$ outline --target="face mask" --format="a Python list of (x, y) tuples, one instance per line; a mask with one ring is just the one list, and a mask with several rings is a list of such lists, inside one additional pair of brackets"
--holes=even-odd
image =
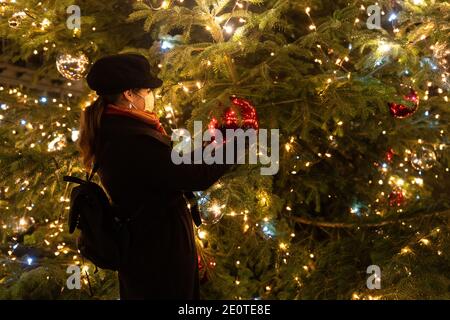
[(155, 102), (153, 92), (150, 92), (149, 94), (144, 97), (138, 94), (137, 95), (143, 99), (144, 99), (145, 107), (145, 111), (149, 112), (153, 112)]

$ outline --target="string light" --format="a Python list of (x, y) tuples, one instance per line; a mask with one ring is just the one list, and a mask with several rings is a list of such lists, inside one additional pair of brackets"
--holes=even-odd
[[(388, 44), (383, 44), (379, 48), (379, 52), (384, 53), (388, 52), (393, 48)], [(223, 28), (226, 33), (232, 33), (234, 29), (231, 25), (227, 24)], [(413, 178), (412, 183), (419, 185), (423, 185), (423, 178)], [(338, 58), (336, 61), (336, 65), (340, 65), (344, 61), (349, 62), (348, 56), (343, 58)], [(393, 182), (399, 186), (403, 186), (405, 183), (404, 179), (398, 178)], [(72, 130), (72, 140), (75, 141), (78, 139), (78, 134), (79, 134), (77, 130)], [(204, 239), (206, 236), (206, 232), (202, 230), (198, 232), (199, 238)], [(389, 22), (397, 19), (396, 13), (392, 13), (389, 17)], [(286, 151), (291, 151), (293, 147), (290, 143), (285, 144)], [(170, 2), (168, 1), (163, 1), (161, 7), (166, 8), (169, 6)], [(279, 244), (281, 250), (286, 250), (287, 246), (284, 242)], [(305, 12), (309, 17), (311, 10), (308, 6), (305, 10)], [(309, 27), (310, 30), (316, 30), (316, 26), (312, 23)], [(423, 4), (423, 1), (413, 0), (415, 4)], [(183, 85), (183, 89), (185, 92), (189, 92), (189, 88)], [(243, 6), (240, 2), (236, 2), (236, 6), (242, 8)], [(338, 121), (337, 123), (338, 127), (343, 125), (343, 121)], [(430, 241), (426, 239), (421, 239), (420, 242), (426, 245), (425, 241)], [(403, 252), (408, 249), (403, 248), (401, 252), (406, 254), (413, 251)], [(201, 88), (201, 82), (196, 82), (197, 88)], [(358, 293), (355, 293), (351, 296), (359, 299)], [(315, 59), (315, 62), (322, 64), (322, 61), (319, 59)], [(327, 83), (331, 83), (333, 81), (331, 78), (327, 78)], [(270, 291), (271, 287), (266, 285), (266, 291)], [(305, 165), (306, 167), (310, 166), (311, 162), (306, 162)], [(304, 270), (309, 271), (308, 266), (303, 266)], [(211, 61), (208, 60), (206, 65), (211, 66)], [(333, 136), (328, 136), (330, 141), (334, 140)], [(325, 153), (325, 157), (331, 157), (331, 154)], [(50, 245), (50, 241), (45, 240), (46, 245)], [(244, 22), (246, 21), (240, 17), (239, 22)], [(440, 87), (438, 90), (439, 93), (443, 93), (443, 91)], [(291, 211), (290, 207), (286, 205), (286, 210)], [(379, 184), (382, 185), (384, 180), (379, 180)], [(374, 299), (378, 297), (376, 297), (368, 296), (369, 299)], [(448, 101), (448, 97), (446, 95), (443, 100)], [(245, 226), (247, 231), (250, 225), (246, 224)], [(309, 254), (310, 258), (314, 258), (314, 254)], [(239, 265), (241, 261), (237, 260), (235, 264)], [(239, 285), (240, 281), (236, 279), (235, 283)], [(264, 218), (264, 222), (268, 222), (268, 218)], [(291, 232), (291, 237), (295, 237), (295, 234)], [(236, 212), (232, 212), (230, 215), (234, 216)], [(64, 250), (61, 248), (65, 254), (69, 250)], [(355, 23), (359, 22), (359, 19), (355, 19)], [(245, 215), (243, 220), (247, 220), (247, 216)], [(442, 254), (442, 252), (438, 250), (438, 255)], [(160, 68), (163, 66), (159, 63), (158, 67)], [(182, 4), (183, 0), (177, 0)], [(298, 281), (298, 277), (295, 277), (295, 280)], [(36, 49), (34, 54), (38, 54)], [(384, 169), (388, 169), (384, 165), (383, 166)], [(75, 261), (76, 256), (72, 257)], [(386, 134), (386, 131), (383, 131), (383, 134)], [(271, 52), (271, 56), (275, 55)], [(407, 181), (411, 181), (409, 177)], [(92, 29), (95, 30), (95, 27)], [(70, 83), (67, 85), (70, 86)]]
[(174, 48), (174, 44), (169, 41), (163, 40), (161, 43), (161, 49), (164, 50), (168, 50)]
[(391, 13), (388, 19), (389, 22), (391, 22), (397, 19), (397, 15), (394, 11), (393, 13)]
[(198, 232), (198, 234), (199, 238), (203, 240), (206, 239), (206, 235), (207, 235), (206, 231), (202, 230)]
[(403, 254), (407, 254), (412, 253), (411, 247), (410, 249), (407, 245), (406, 247), (402, 248), (400, 253)]
[(43, 30), (43, 31), (48, 27), (49, 27), (51, 23), (50, 20), (49, 20), (46, 18), (44, 18), (41, 23), (41, 30)]
[(165, 0), (164, 0), (161, 5), (162, 10), (163, 9), (167, 9), (170, 5), (170, 2)]
[(389, 43), (384, 41), (380, 41), (378, 47), (377, 51), (383, 54), (389, 52), (392, 48), (392, 44)]

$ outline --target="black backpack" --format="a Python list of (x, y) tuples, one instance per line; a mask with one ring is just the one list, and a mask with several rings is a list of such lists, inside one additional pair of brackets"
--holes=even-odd
[(86, 181), (74, 176), (64, 176), (63, 180), (67, 182), (77, 183), (79, 185), (72, 189), (70, 197), (70, 206), (68, 223), (69, 225), (69, 233), (72, 234), (77, 227), (81, 232), (77, 240), (77, 246), (82, 256), (87, 259), (100, 268), (118, 271), (126, 259), (126, 255), (130, 241), (130, 235), (128, 225), (132, 218), (120, 218), (120, 210), (116, 205), (112, 204), (110, 200), (102, 187), (91, 181), (98, 169), (102, 157), (111, 143), (107, 142), (98, 161), (94, 164), (91, 173), (86, 175)]

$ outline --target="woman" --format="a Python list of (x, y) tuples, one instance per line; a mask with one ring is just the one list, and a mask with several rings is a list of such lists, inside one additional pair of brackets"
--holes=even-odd
[(127, 259), (119, 271), (120, 293), (121, 299), (199, 299), (199, 286), (197, 256), (191, 216), (183, 193), (187, 191), (205, 190), (220, 178), (232, 165), (184, 164), (178, 165), (172, 164), (170, 139), (153, 111), (154, 101), (152, 90), (162, 85), (162, 81), (151, 74), (149, 62), (143, 56), (131, 54), (120, 54), (99, 59), (92, 67), (87, 77), (88, 86), (97, 92), (98, 98), (92, 105), (84, 110), (81, 117), (79, 146), (85, 168), (90, 170), (94, 161), (100, 160), (99, 176), (113, 203), (119, 207), (122, 217), (131, 218), (130, 229), (132, 237)]

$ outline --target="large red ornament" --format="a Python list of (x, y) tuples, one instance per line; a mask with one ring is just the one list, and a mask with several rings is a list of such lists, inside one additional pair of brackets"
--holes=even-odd
[(208, 126), (209, 129), (217, 129), (222, 126), (228, 129), (235, 129), (240, 128), (245, 130), (250, 128), (258, 130), (259, 126), (259, 122), (255, 108), (248, 100), (241, 98), (234, 97), (230, 97), (232, 105), (226, 108), (224, 112), (220, 123), (215, 117), (212, 117), (210, 122)]
[(410, 93), (404, 96), (404, 98), (408, 105), (393, 103), (393, 102), (388, 104), (391, 115), (395, 118), (401, 119), (409, 117), (417, 111), (419, 104), (419, 97), (416, 91), (415, 91), (411, 89)]
[(396, 206), (400, 206), (404, 203), (405, 199), (404, 194), (402, 189), (398, 188), (396, 189), (394, 189), (390, 194), (388, 198), (389, 202), (389, 205), (392, 207)]
[(255, 108), (249, 101), (241, 98), (233, 97), (231, 99), (232, 104), (237, 107), (240, 111), (241, 115), (241, 123), (240, 128), (245, 129), (252, 128), (256, 130), (259, 128), (259, 124)]

